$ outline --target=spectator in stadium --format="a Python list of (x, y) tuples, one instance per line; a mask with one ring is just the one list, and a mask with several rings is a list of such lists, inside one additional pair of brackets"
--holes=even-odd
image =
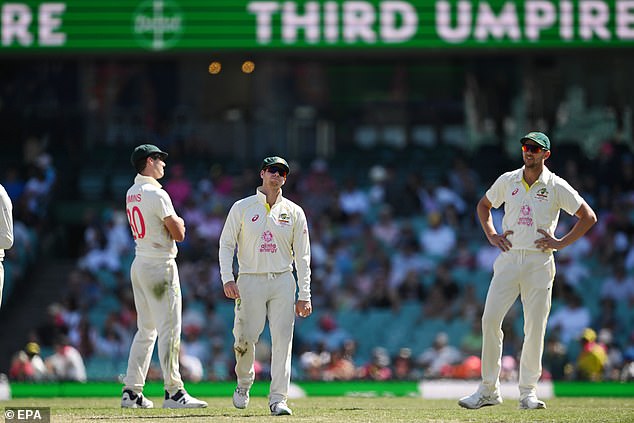
[(372, 231), (374, 236), (384, 245), (389, 248), (394, 248), (398, 241), (400, 233), (400, 229), (399, 225), (394, 218), (393, 212), (391, 206), (384, 204), (379, 209), (377, 222), (372, 225)]
[(615, 381), (619, 380), (620, 374), (624, 361), (623, 356), (623, 352), (620, 347), (620, 346), (615, 340), (612, 330), (605, 328), (601, 328), (597, 336), (598, 343), (606, 348), (607, 356), (607, 361), (605, 365), (603, 374), (604, 380), (610, 380)]
[(416, 365), (413, 359), (411, 348), (404, 347), (399, 349), (397, 354), (392, 361), (393, 374), (393, 378), (397, 380), (418, 380), (421, 376), (420, 372), (417, 370)]
[(570, 372), (566, 346), (559, 340), (557, 336), (549, 336), (546, 340), (542, 363), (544, 369), (542, 377), (546, 380), (562, 380), (569, 377)]
[(613, 267), (613, 273), (606, 278), (603, 282), (600, 295), (602, 299), (608, 298), (618, 302), (622, 301), (634, 303), (634, 277), (627, 275), (624, 265), (620, 260)]
[(565, 304), (553, 312), (550, 318), (547, 326), (549, 330), (557, 330), (559, 333), (559, 338), (566, 346), (572, 341), (579, 338), (585, 328), (589, 326), (591, 322), (591, 317), (590, 312), (587, 307), (583, 305), (581, 298), (572, 289), (568, 289), (565, 294), (564, 298)]
[(331, 350), (330, 359), (322, 368), (322, 378), (326, 381), (345, 381), (354, 379), (356, 375), (356, 370), (353, 362), (344, 355), (343, 351), (343, 347)]
[(334, 351), (342, 348), (346, 340), (351, 338), (350, 334), (345, 329), (338, 327), (336, 320), (331, 314), (327, 313), (321, 316), (319, 320), (319, 325), (317, 331), (315, 331), (312, 338), (312, 342), (314, 345), (323, 344), (327, 350)]
[(441, 212), (433, 212), (428, 215), (428, 226), (423, 229), (420, 234), (420, 244), (425, 254), (439, 259), (443, 259), (449, 256), (456, 244), (457, 240), (455, 229), (443, 222), (443, 218)]
[(34, 219), (34, 223), (41, 223), (48, 213), (48, 207), (51, 196), (56, 180), (56, 171), (52, 163), (52, 159), (50, 155), (46, 153), (42, 153), (36, 159), (31, 168), (31, 175), (26, 183), (23, 195), (30, 217)]
[(467, 322), (480, 321), (479, 317), (482, 313), (482, 306), (476, 291), (476, 287), (474, 283), (468, 282), (464, 287), (461, 298), (458, 302), (459, 306), (457, 309), (457, 317), (461, 318)]
[(624, 347), (623, 352), (623, 365), (620, 376), (620, 381), (625, 382), (634, 380), (634, 331), (632, 331), (630, 335), (628, 340), (628, 344)]
[(96, 335), (95, 344), (96, 354), (101, 356), (110, 357), (116, 359), (121, 359), (126, 357), (127, 349), (130, 343), (126, 333), (122, 326), (118, 323), (116, 313), (110, 313), (107, 318), (102, 328), (100, 333)]
[(4, 187), (0, 184), (0, 307), (2, 302), (2, 293), (4, 282), (4, 271), (3, 262), (5, 254), (5, 250), (11, 248), (13, 245), (13, 224), (12, 203)]
[(313, 381), (323, 380), (322, 372), (322, 368), (324, 365), (323, 360), (321, 355), (315, 352), (311, 351), (306, 351), (300, 355), (300, 361), (303, 373), (303, 379)]
[(399, 305), (399, 300), (397, 296), (396, 290), (390, 287), (388, 279), (387, 270), (385, 269), (378, 269), (375, 274), (372, 283), (372, 288), (369, 293), (364, 299), (363, 308), (380, 308), (397, 310)]
[[(482, 382), (476, 392), (459, 400), (459, 406), (471, 409), (477, 409), (483, 406), (500, 404), (502, 400), (499, 389), (500, 364), (502, 356), (503, 339), (502, 322), (519, 295), (523, 304), (525, 333), (520, 362), (519, 383), (520, 397), (519, 406), (523, 409), (541, 409), (546, 407), (545, 403), (536, 397), (536, 386), (542, 371), (541, 363), (547, 321), (550, 310), (555, 267), (553, 251), (562, 249), (584, 235), (593, 226), (597, 219), (593, 210), (570, 184), (548, 170), (544, 163), (551, 155), (549, 138), (541, 132), (530, 132), (520, 139), (524, 166), (499, 177), (477, 204), (477, 214), (483, 230), (490, 244), (499, 247), (502, 252), (495, 261), (493, 278), (489, 287), (482, 318), (483, 334), (482, 369)], [(560, 238), (554, 236), (561, 209), (578, 219), (572, 228)], [(498, 208), (504, 204), (503, 232), (499, 234), (493, 223), (491, 209)]]
[(456, 301), (460, 293), (460, 289), (450, 273), (447, 262), (443, 262), (436, 269), (434, 281), (430, 287), (427, 297), (423, 305), (422, 314), (421, 318), (438, 319), (442, 319), (448, 321), (452, 320), (458, 313), (458, 304)]
[(184, 381), (199, 382), (203, 379), (204, 373), (204, 367), (202, 361), (197, 357), (193, 355), (187, 353), (187, 349), (182, 343), (179, 354), (179, 367)]
[(595, 330), (589, 328), (585, 328), (580, 338), (581, 350), (576, 362), (577, 378), (581, 380), (595, 381), (599, 381), (603, 379), (603, 374), (604, 368), (608, 361), (607, 351), (605, 346), (595, 341), (597, 337)]
[[(306, 216), (301, 207), (282, 196), (282, 187), (285, 183), (290, 169), (286, 160), (277, 156), (264, 158), (261, 165), (259, 175), (262, 181), (255, 194), (234, 203), (229, 212), (220, 238), (219, 253), (220, 273), (226, 297), (235, 300), (234, 345), (236, 364), (235, 370), (238, 384), (233, 394), (233, 403), (236, 408), (247, 408), (249, 401), (249, 391), (255, 379), (255, 346), (268, 318), (272, 341), (271, 378), (269, 406), (272, 415), (289, 415), (293, 413), (286, 403), (290, 384), (291, 370), (291, 353), (295, 316), (308, 317), (312, 312), (310, 283), (311, 279), (309, 234)], [(239, 270), (238, 278), (234, 277), (233, 266), (236, 247)], [(291, 271), (295, 267), (297, 280)], [(296, 302), (296, 285), (299, 289)]]
[(39, 344), (33, 341), (31, 341), (26, 344), (24, 351), (25, 351), (33, 369), (33, 381), (40, 381), (45, 380), (48, 376), (46, 366), (40, 354), (41, 350)]
[(165, 185), (165, 189), (172, 199), (175, 209), (180, 210), (190, 197), (192, 193), (192, 185), (190, 180), (185, 176), (185, 168), (182, 163), (177, 163), (172, 166), (170, 178)]
[(478, 318), (472, 320), (469, 332), (465, 333), (460, 342), (460, 349), (463, 354), (467, 356), (480, 356), (482, 347), (482, 333), (481, 320)]
[(55, 352), (44, 361), (51, 379), (61, 381), (65, 381), (86, 382), (87, 379), (86, 370), (82, 356), (76, 348), (71, 345), (67, 337), (63, 335), (56, 338), (54, 345)]
[(410, 270), (406, 275), (402, 283), (397, 288), (397, 298), (400, 303), (408, 302), (417, 303), (422, 303), (426, 297), (426, 292), (425, 287), (421, 279), (420, 273), (414, 270)]
[(438, 332), (435, 337), (432, 346), (426, 349), (417, 359), (417, 364), (423, 369), (425, 378), (437, 378), (442, 376), (445, 367), (454, 365), (460, 362), (462, 358), (461, 352), (456, 348), (449, 344), (449, 338), (446, 332)]
[(346, 180), (339, 194), (339, 206), (346, 216), (350, 216), (354, 214), (358, 214), (362, 215), (366, 213), (370, 206), (369, 198), (365, 191), (362, 189), (354, 178), (350, 177), (346, 179)]
[(390, 358), (386, 349), (382, 347), (375, 347), (372, 351), (372, 355), (370, 361), (360, 368), (358, 372), (358, 378), (366, 380), (384, 381), (392, 378), (392, 371), (390, 367)]
[(421, 274), (432, 267), (432, 263), (421, 254), (417, 240), (407, 236), (405, 231), (390, 259), (389, 278), (389, 283), (390, 287), (395, 288), (402, 284), (407, 274), (413, 271), (418, 274)]
[(20, 198), (25, 188), (26, 183), (23, 179), (20, 171), (17, 166), (13, 165), (9, 165), (5, 171), (4, 178), (2, 181), (2, 185), (5, 189), (12, 203), (16, 204)]
[(329, 171), (329, 166), (326, 160), (319, 158), (312, 162), (308, 173), (302, 181), (299, 191), (305, 194), (304, 203), (306, 209), (310, 215), (309, 217), (321, 215), (329, 206), (328, 202), (323, 200), (333, 197), (337, 190), (337, 184), (335, 180), (331, 175)]
[(30, 381), (34, 380), (34, 370), (31, 364), (25, 351), (20, 349), (13, 357), (11, 361), (8, 375), (11, 380), (16, 381)]

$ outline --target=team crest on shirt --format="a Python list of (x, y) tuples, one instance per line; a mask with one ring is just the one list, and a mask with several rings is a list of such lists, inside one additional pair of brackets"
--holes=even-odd
[(547, 188), (543, 187), (537, 191), (536, 196), (535, 198), (540, 201), (547, 201), (548, 199), (549, 192), (548, 192)]
[(263, 242), (260, 246), (259, 251), (261, 253), (275, 253), (277, 250), (277, 245), (273, 241), (274, 236), (273, 236), (272, 232), (267, 230), (268, 231), (263, 232), (261, 238)]
[(278, 217), (278, 223), (284, 225), (289, 225), (290, 223), (290, 217), (288, 213), (284, 212), (282, 212)]
[(517, 222), (518, 225), (531, 226), (533, 226), (532, 211), (531, 207), (527, 204), (523, 204), (520, 209), (520, 215)]

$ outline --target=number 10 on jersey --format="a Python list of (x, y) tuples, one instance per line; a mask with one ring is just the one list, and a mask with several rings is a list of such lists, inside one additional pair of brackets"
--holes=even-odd
[(146, 231), (144, 219), (142, 214), (140, 210), (137, 206), (133, 206), (131, 209), (127, 207), (126, 211), (134, 239), (142, 239), (145, 237)]

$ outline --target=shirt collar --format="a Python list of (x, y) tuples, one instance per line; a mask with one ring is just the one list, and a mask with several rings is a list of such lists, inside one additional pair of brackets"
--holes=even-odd
[[(546, 184), (550, 180), (552, 176), (552, 173), (545, 165), (542, 172), (536, 182), (541, 182), (539, 183)], [(514, 179), (514, 181), (518, 182), (522, 182), (523, 174), (525, 166), (521, 166), (523, 167), (519, 169), (515, 172)]]
[[(256, 193), (258, 200), (262, 203), (266, 203), (266, 196), (261, 190), (261, 186), (256, 189)], [(282, 191), (280, 188), (280, 191), (278, 195), (274, 204), (275, 204), (279, 203), (282, 199)]]
[(154, 178), (149, 176), (145, 176), (140, 174), (137, 174), (135, 178), (134, 182), (139, 184), (148, 183), (155, 186), (162, 189), (162, 185)]

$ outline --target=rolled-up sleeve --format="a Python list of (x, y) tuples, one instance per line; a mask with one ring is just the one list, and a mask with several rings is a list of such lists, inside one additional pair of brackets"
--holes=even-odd
[(299, 300), (310, 300), (311, 296), (311, 291), (310, 287), (311, 281), (310, 258), (310, 247), (309, 234), (306, 216), (302, 209), (299, 209), (293, 236), (293, 250), (297, 275), (297, 280), (299, 292), (298, 297)]

